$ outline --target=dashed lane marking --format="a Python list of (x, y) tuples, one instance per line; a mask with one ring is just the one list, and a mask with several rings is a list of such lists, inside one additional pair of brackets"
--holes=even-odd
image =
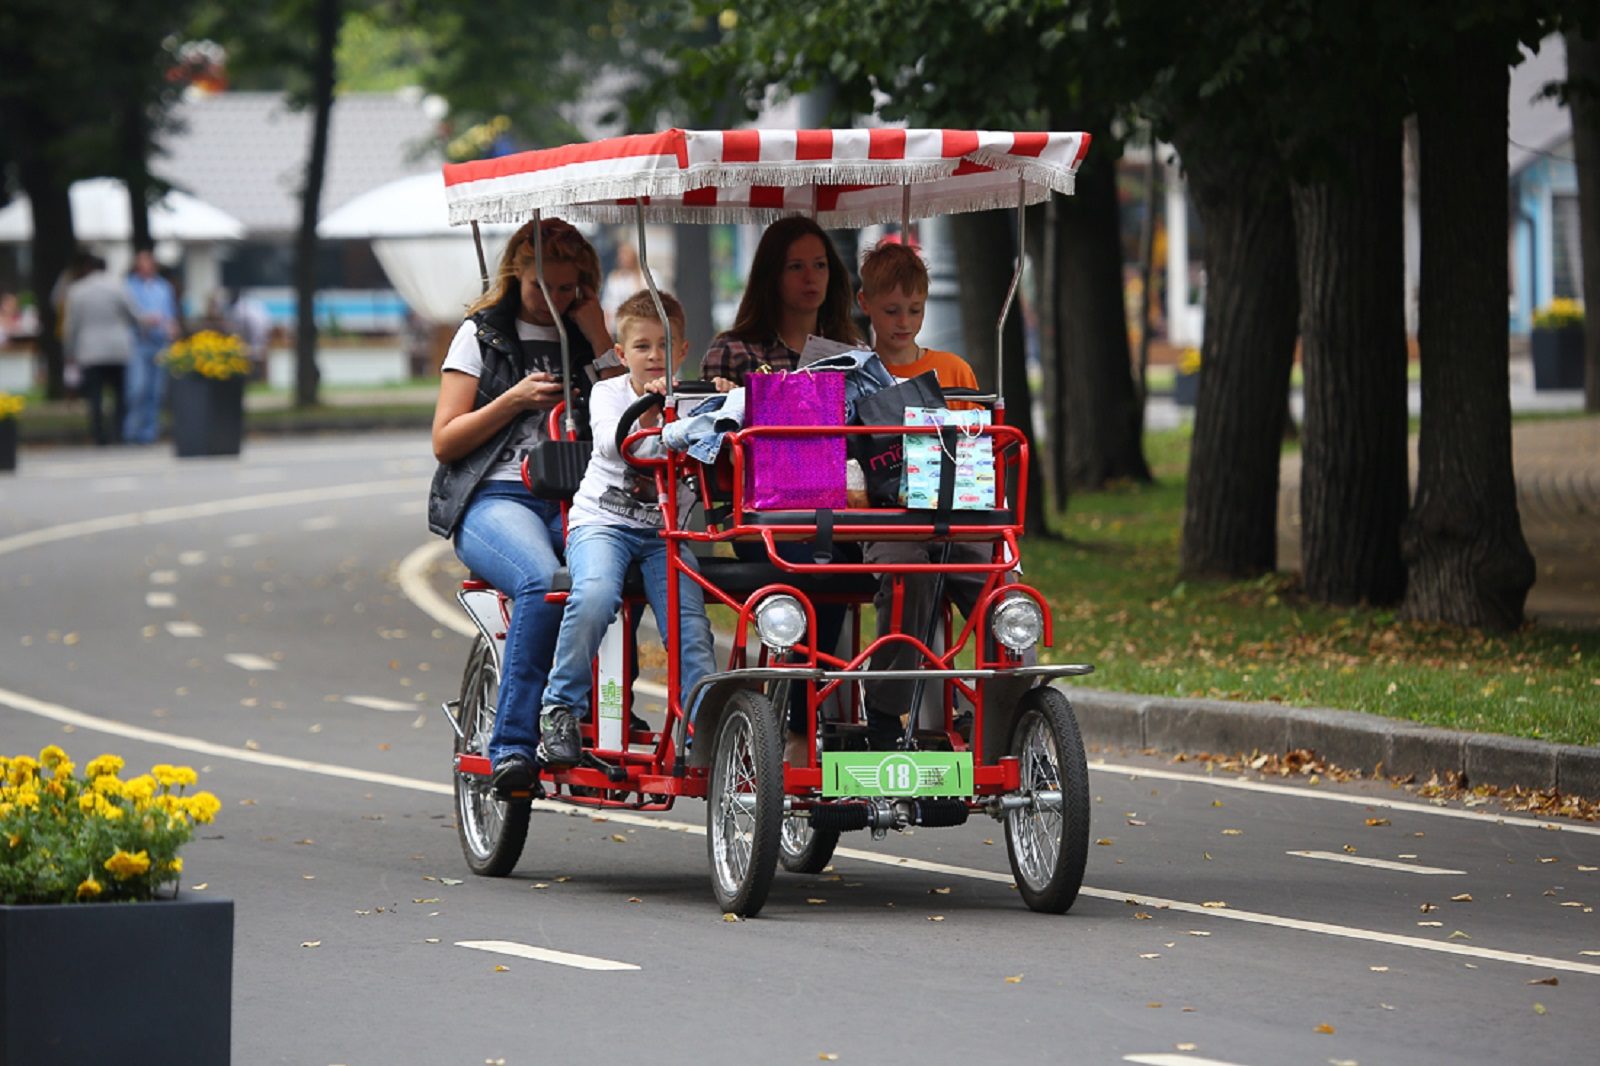
[(249, 653), (231, 653), (224, 656), (225, 660), (231, 664), (247, 671), (273, 671), (278, 669), (278, 664), (269, 658)]
[(146, 607), (159, 609), (164, 608), (173, 608), (176, 604), (176, 597), (174, 593), (168, 592), (148, 592), (145, 597)]
[(323, 515), (302, 520), (298, 525), (302, 531), (310, 532), (323, 531), (335, 528), (340, 524), (337, 517), (330, 515)]
[(1239, 1064), (1178, 1053), (1143, 1053), (1125, 1055), (1122, 1061), (1149, 1066), (1239, 1066)]
[(237, 548), (242, 548), (254, 546), (260, 543), (262, 538), (259, 534), (251, 533), (243, 533), (228, 536), (224, 542), (228, 547)]
[(184, 566), (197, 566), (201, 565), (206, 561), (207, 553), (202, 550), (188, 550), (180, 553), (178, 557), (179, 563)]
[[(1501, 962), (1563, 972), (1600, 976), (1600, 965), (1476, 946), (1455, 941), (1441, 941), (1229, 908), (1207, 907), (1199, 903), (1086, 886), (1080, 891), (1083, 896), (1212, 919), (1232, 921), (1481, 960)], [(0, 703), (20, 711), (73, 726), (148, 743), (258, 765), (365, 783), (381, 784), (434, 795), (453, 796), (453, 788), (448, 784), (269, 754), (113, 721), (0, 688)], [(852, 849), (837, 849), (836, 856), (896, 869), (910, 869), (1008, 885), (1013, 882), (1010, 874)], [(607, 811), (610, 823), (703, 837), (704, 825), (677, 822), (621, 811)], [(593, 812), (582, 808), (567, 810), (535, 803), (535, 812), (588, 819)]]
[(418, 709), (418, 704), (371, 696), (356, 695), (343, 697), (343, 702), (370, 709), (388, 712), (410, 712)]
[(553, 950), (515, 942), (497, 940), (457, 941), (454, 946), (592, 971), (637, 971), (642, 968), (635, 964)]
[(166, 569), (167, 570), (155, 570), (150, 573), (148, 579), (151, 584), (160, 585), (169, 585), (177, 583), (178, 579), (178, 571)]
[(185, 621), (172, 621), (165, 624), (165, 629), (170, 635), (180, 638), (198, 638), (204, 636), (204, 629), (197, 624)]
[(1465, 875), (1466, 871), (1356, 856), (1352, 855), (1313, 850), (1292, 850), (1285, 853), (1292, 856), (1341, 863), (1384, 870), (1424, 875)]
[(100, 494), (108, 494), (135, 491), (141, 486), (137, 477), (111, 477), (90, 482), (88, 488), (90, 492)]

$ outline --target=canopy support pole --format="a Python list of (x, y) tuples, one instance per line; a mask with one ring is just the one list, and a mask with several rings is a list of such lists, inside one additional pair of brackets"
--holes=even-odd
[(901, 215), (901, 243), (911, 247), (910, 213), (911, 193), (911, 184), (904, 184), (902, 188)]
[(488, 270), (482, 242), (478, 220), (474, 219), (470, 222), (478, 263), (480, 269), (481, 291), (487, 293), (489, 286)]
[(561, 353), (565, 427), (567, 434), (576, 434), (576, 425), (573, 413), (572, 382), (569, 341), (562, 315), (555, 313), (553, 301), (544, 276), (542, 238), (541, 212), (535, 209), (532, 221), (534, 233), (535, 273), (538, 286), (558, 333)]
[(658, 317), (663, 327), (666, 347), (666, 399), (670, 405), (673, 395), (674, 373), (673, 357), (675, 351), (672, 324), (665, 309), (648, 261), (647, 243), (642, 201), (635, 200), (635, 221), (640, 267)]
[(1018, 184), (1017, 228), (1017, 252), (1015, 269), (998, 318), (996, 334), (996, 373), (995, 392), (997, 396), (996, 409), (1004, 411), (1003, 335), (1005, 324), (1018, 289), (1023, 269), (1025, 249), (1025, 227), (1026, 183), (1024, 178), (1019, 177)]

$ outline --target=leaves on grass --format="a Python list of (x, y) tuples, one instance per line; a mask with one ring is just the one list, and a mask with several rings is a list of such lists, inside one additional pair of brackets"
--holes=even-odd
[(1392, 824), (1390, 819), (1379, 817), (1365, 819), (1365, 825), (1369, 827), (1378, 827), (1389, 826)]
[(1465, 903), (1473, 902), (1473, 898), (1470, 893), (1461, 893), (1451, 897), (1451, 901)]

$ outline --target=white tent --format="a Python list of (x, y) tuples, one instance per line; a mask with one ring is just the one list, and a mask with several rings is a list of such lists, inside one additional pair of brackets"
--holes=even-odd
[[(442, 173), (436, 171), (395, 180), (353, 199), (321, 220), (318, 235), (325, 239), (370, 240), (375, 257), (401, 297), (416, 314), (435, 323), (459, 322), (465, 309), (481, 292), (480, 271), (469, 228), (449, 226)], [(482, 226), (484, 252), (489, 270), (493, 271), (515, 225)]]
[[(244, 225), (228, 213), (185, 193), (172, 189), (151, 206), (149, 216), (152, 240), (198, 243), (241, 239), (245, 233)], [(132, 237), (128, 190), (122, 181), (109, 178), (96, 178), (75, 182), (69, 189), (75, 236), (81, 242), (113, 243), (126, 242)], [(0, 243), (22, 243), (33, 239), (32, 207), (26, 197), (19, 197), (0, 211)]]

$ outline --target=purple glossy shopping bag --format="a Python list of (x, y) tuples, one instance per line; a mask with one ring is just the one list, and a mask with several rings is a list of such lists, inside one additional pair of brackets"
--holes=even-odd
[[(749, 443), (745, 490), (746, 506), (753, 509), (837, 509), (846, 507), (846, 451), (844, 435), (818, 435), (812, 436), (753, 438)], [(844, 426), (845, 381), (843, 373), (799, 371), (749, 375), (746, 380), (746, 426)]]

